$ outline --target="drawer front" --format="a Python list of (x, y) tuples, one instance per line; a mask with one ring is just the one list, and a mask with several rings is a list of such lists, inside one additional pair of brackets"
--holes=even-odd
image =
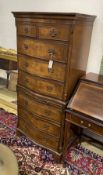
[(56, 25), (58, 26), (54, 25), (50, 26), (52, 25), (42, 25), (44, 26), (39, 26), (38, 31), (39, 38), (44, 39), (48, 39), (59, 40), (68, 41), (69, 39), (71, 28), (71, 26), (69, 25)]
[(48, 135), (43, 133), (43, 132), (40, 131), (35, 129), (33, 125), (29, 120), (25, 120), (21, 117), (22, 118), (19, 118), (18, 128), (25, 134), (33, 140), (38, 143), (44, 146), (55, 150), (56, 151), (58, 151), (59, 140), (54, 137)]
[(64, 118), (64, 114), (61, 109), (61, 112), (58, 108), (51, 105), (49, 105), (45, 103), (35, 100), (29, 96), (24, 93), (24, 92), (19, 90), (18, 93), (18, 106), (20, 103), (20, 107), (21, 106), (25, 109), (26, 109), (32, 113), (33, 114), (34, 114), (44, 117), (46, 119), (48, 119), (54, 122), (56, 122), (60, 124)]
[(18, 23), (17, 26), (17, 33), (18, 35), (22, 35), (29, 36), (36, 37), (36, 28), (35, 24), (32, 24), (24, 22), (25, 23)]
[(39, 78), (30, 76), (29, 74), (22, 72), (24, 71), (19, 71), (18, 78), (18, 80), (19, 84), (35, 92), (36, 92), (49, 96), (47, 95), (57, 98), (62, 99), (63, 93), (63, 84), (59, 83), (54, 83), (56, 82), (49, 81)]
[(29, 120), (30, 124), (31, 122), (34, 127), (35, 128), (45, 132), (45, 135), (47, 133), (55, 136), (56, 137), (60, 137), (60, 127), (51, 123), (40, 118), (41, 117), (36, 117), (36, 116), (30, 113), (32, 111), (29, 110), (30, 112), (28, 112), (27, 109), (25, 113), (25, 107), (24, 109), (22, 108), (18, 108), (18, 112), (19, 116), (23, 118), (25, 120)]
[(29, 57), (27, 57), (19, 55), (18, 57), (19, 61), (18, 63), (19, 67), (19, 69), (20, 69), (33, 75), (36, 75), (41, 77), (53, 79), (59, 81), (64, 82), (65, 76), (65, 71), (66, 65), (64, 64), (59, 63), (55, 62), (54, 61), (51, 69), (48, 67), (50, 63), (50, 61), (43, 61), (39, 60)]
[(69, 118), (70, 122), (71, 122), (85, 128), (87, 128), (92, 131), (98, 134), (103, 135), (103, 127), (100, 126), (95, 124), (95, 123), (90, 122), (86, 120), (80, 118), (74, 115), (70, 115)]
[(53, 60), (62, 62), (66, 62), (67, 60), (67, 45), (59, 42), (51, 42), (45, 41), (44, 43), (44, 41), (29, 39), (31, 38), (26, 38), (18, 37), (18, 51), (19, 53), (34, 57), (48, 60)]

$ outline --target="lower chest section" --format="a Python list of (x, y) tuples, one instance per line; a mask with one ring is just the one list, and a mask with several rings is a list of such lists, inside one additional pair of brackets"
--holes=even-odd
[(35, 96), (31, 96), (30, 94), (25, 93), (25, 91), (20, 88), (18, 88), (18, 111), (19, 119), (18, 128), (24, 132), (28, 136), (35, 141), (40, 144), (50, 149), (52, 149), (55, 151), (60, 152), (62, 148), (63, 137), (64, 123), (65, 114), (63, 108), (64, 110), (64, 105), (60, 105), (60, 107), (57, 103), (57, 107), (55, 103), (53, 105), (53, 100), (52, 102), (39, 98), (35, 98)]

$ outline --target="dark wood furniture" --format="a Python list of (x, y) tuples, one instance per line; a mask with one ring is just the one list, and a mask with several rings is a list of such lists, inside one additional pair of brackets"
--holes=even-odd
[(8, 89), (9, 81), (9, 76), (12, 70), (17, 70), (17, 56), (16, 55), (14, 56), (6, 54), (1, 54), (0, 52), (0, 69), (6, 70), (7, 76), (7, 87)]
[(19, 118), (18, 129), (23, 132), (33, 140), (39, 144), (52, 151), (56, 158), (60, 158), (62, 154), (63, 148), (63, 134), (64, 130), (65, 110), (64, 110), (76, 84), (78, 80), (81, 76), (85, 74), (90, 43), (91, 34), (94, 20), (95, 16), (86, 15), (74, 13), (45, 13), (23, 12), (13, 12), (16, 19), (17, 33), (17, 39), (18, 61), (19, 70), (18, 81), (18, 112)]
[[(73, 96), (72, 97), (67, 107), (66, 112), (65, 126), (64, 147), (64, 154), (67, 149), (69, 141), (69, 144), (71, 139), (71, 144), (74, 136), (70, 132), (72, 125), (73, 124), (80, 127), (75, 131), (77, 132), (79, 129), (80, 128), (82, 128), (80, 134), (82, 134), (83, 129), (87, 129), (93, 133), (97, 134), (98, 135), (103, 136), (103, 76), (97, 74), (91, 73), (90, 73), (85, 76), (86, 77), (81, 78)], [(92, 138), (92, 134), (90, 137)], [(80, 137), (82, 136), (80, 135), (79, 135)]]

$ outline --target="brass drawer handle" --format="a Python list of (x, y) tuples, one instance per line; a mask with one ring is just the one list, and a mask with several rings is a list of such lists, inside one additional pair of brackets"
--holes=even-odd
[(49, 116), (51, 113), (51, 111), (47, 110), (45, 110), (45, 114)]
[(48, 129), (49, 127), (46, 123), (45, 125), (44, 123), (43, 128)]
[(53, 73), (53, 66), (54, 62), (53, 62), (56, 52), (54, 49), (48, 49), (49, 59), (48, 68), (48, 72), (49, 72)]
[(56, 51), (55, 50), (50, 48), (51, 49), (48, 49), (49, 58), (51, 61), (56, 53)]
[(25, 83), (29, 83), (29, 81), (26, 77), (25, 79)]
[(49, 33), (50, 36), (52, 37), (56, 37), (58, 33), (56, 29), (54, 28), (52, 28)]
[(27, 50), (28, 49), (28, 45), (26, 44), (24, 44), (24, 49)]
[(27, 33), (29, 32), (29, 31), (27, 27), (26, 26), (24, 30), (26, 34)]
[(89, 127), (93, 126), (89, 123), (88, 126)]
[(80, 123), (83, 124), (84, 124), (84, 121), (81, 120)]
[(27, 106), (28, 105), (28, 101), (26, 101), (23, 103)]
[(51, 92), (53, 89), (53, 87), (49, 86), (47, 86), (47, 91)]
[(29, 65), (30, 64), (26, 62), (25, 65), (25, 67), (28, 67)]

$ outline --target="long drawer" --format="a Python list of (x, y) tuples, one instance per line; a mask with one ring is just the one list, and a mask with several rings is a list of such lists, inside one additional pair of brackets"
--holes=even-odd
[[(46, 118), (44, 119), (54, 122), (52, 123), (57, 123), (61, 125), (61, 123), (64, 119), (64, 115), (65, 115), (61, 107), (60, 109), (58, 108), (54, 105), (54, 106), (49, 102), (47, 102), (40, 100), (40, 97), (38, 100), (33, 97), (30, 97), (32, 96), (26, 94), (25, 91), (18, 87), (18, 106), (22, 106), (20, 107), (28, 110), (26, 111), (30, 111), (33, 114), (40, 116), (43, 118)], [(19, 107), (18, 108), (19, 110)]]
[(68, 57), (67, 52), (68, 48), (67, 46), (69, 45), (62, 43), (64, 42), (59, 42), (51, 41), (53, 42), (48, 41), (36, 40), (32, 38), (24, 37), (18, 37), (18, 42), (17, 46), (18, 48), (18, 53), (23, 54), (34, 57), (48, 60), (53, 60), (61, 62), (66, 62), (67, 60), (67, 55)]
[(35, 75), (45, 78), (47, 78), (59, 81), (64, 82), (65, 78), (65, 71), (66, 65), (64, 64), (59, 63), (55, 62), (53, 64), (51, 69), (49, 69), (49, 61), (43, 61), (39, 59), (36, 59), (34, 58), (21, 55), (18, 55), (18, 61), (19, 69), (20, 69), (33, 75)]
[(63, 90), (64, 86), (62, 83), (58, 83), (54, 81), (50, 81), (40, 78), (31, 76), (31, 75), (22, 71), (19, 71), (18, 78), (18, 83), (23, 86), (35, 92), (43, 94), (49, 96), (54, 97), (60, 99), (62, 99), (63, 94)]
[[(79, 117), (72, 114), (67, 114), (66, 118), (68, 118), (66, 119), (70, 121), (70, 122), (80, 126), (84, 128), (88, 128), (88, 130), (92, 131), (100, 135), (103, 135), (103, 124), (97, 122), (97, 124), (94, 120), (93, 122), (86, 120), (88, 119), (83, 119)], [(91, 119), (93, 120), (92, 117)], [(90, 118), (89, 119), (90, 121)]]
[(24, 118), (20, 118), (19, 121), (18, 125), (19, 129), (23, 132), (29, 137), (36, 142), (50, 149), (50, 148), (56, 150), (54, 151), (58, 151), (59, 143), (59, 139), (56, 138), (50, 135), (50, 137), (48, 134), (42, 133), (44, 132), (37, 129), (35, 129), (31, 122), (28, 120), (24, 121), (26, 120)]
[(25, 121), (26, 124), (26, 121), (28, 125), (27, 119), (28, 120), (30, 124), (29, 126), (31, 126), (31, 124), (32, 124), (34, 128), (38, 129), (45, 132), (46, 135), (47, 133), (59, 138), (60, 136), (60, 126), (57, 125), (49, 122), (50, 121), (45, 120), (45, 117), (44, 119), (39, 117), (38, 117), (30, 112), (26, 111), (28, 110), (25, 111), (25, 108), (23, 108), (19, 107), (18, 110), (19, 119), (20, 121), (22, 117)]

